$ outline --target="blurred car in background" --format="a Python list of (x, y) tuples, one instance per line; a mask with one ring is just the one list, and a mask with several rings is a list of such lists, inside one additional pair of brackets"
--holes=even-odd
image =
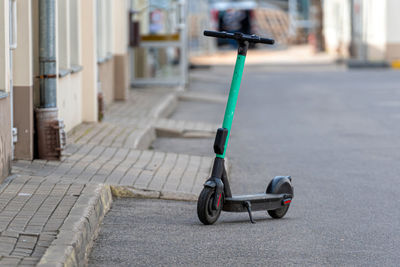
[[(229, 1), (219, 1), (210, 4), (213, 23), (215, 30), (221, 31), (232, 32), (240, 32), (248, 34), (254, 33), (253, 25), (254, 11), (257, 7), (257, 3), (254, 1), (237, 1), (233, 2)], [(236, 47), (236, 43), (234, 40), (222, 39), (217, 39), (217, 46), (230, 45)]]

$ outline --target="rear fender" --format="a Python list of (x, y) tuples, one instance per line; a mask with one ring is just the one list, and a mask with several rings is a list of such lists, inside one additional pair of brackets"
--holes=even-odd
[(292, 178), (289, 176), (276, 176), (276, 177), (272, 179), (267, 188), (266, 191), (267, 194), (284, 194), (284, 193), (293, 195), (292, 196), (293, 198), (294, 194), (294, 190), (292, 184)]

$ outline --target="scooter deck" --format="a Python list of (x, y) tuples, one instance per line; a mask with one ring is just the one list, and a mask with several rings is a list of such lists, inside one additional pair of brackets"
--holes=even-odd
[(286, 196), (286, 194), (272, 194), (260, 193), (262, 194), (244, 195), (233, 196), (225, 199), (223, 207), (223, 211), (234, 212), (246, 212), (247, 210), (245, 203), (250, 201), (251, 206), (251, 210), (255, 211), (266, 210), (273, 210), (282, 207), (282, 203)]

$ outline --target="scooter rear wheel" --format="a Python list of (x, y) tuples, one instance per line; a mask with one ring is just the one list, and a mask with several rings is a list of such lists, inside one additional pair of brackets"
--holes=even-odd
[(216, 222), (218, 219), (220, 215), (222, 209), (222, 205), (219, 205), (219, 209), (218, 207), (216, 211), (212, 209), (212, 205), (214, 198), (215, 194), (215, 190), (214, 188), (204, 187), (202, 191), (199, 196), (197, 206), (197, 211), (198, 217), (201, 222), (206, 225), (210, 225)]

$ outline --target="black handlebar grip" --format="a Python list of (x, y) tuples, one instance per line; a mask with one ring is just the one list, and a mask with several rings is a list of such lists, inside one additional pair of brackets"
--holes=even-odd
[(266, 38), (262, 38), (255, 35), (249, 35), (237, 32), (238, 33), (229, 33), (224, 31), (222, 32), (213, 31), (205, 30), (203, 34), (206, 36), (214, 37), (218, 38), (222, 38), (226, 39), (226, 38), (235, 40), (240, 41), (247, 41), (253, 43), (261, 43), (273, 45), (275, 41), (272, 39)]
[(203, 34), (205, 35), (203, 36), (207, 36), (221, 38), (225, 38), (227, 37), (227, 33), (225, 32), (221, 32), (213, 31), (205, 30)]
[(273, 39), (264, 38), (260, 38), (260, 41), (259, 42), (261, 43), (273, 45), (275, 42), (275, 40)]

